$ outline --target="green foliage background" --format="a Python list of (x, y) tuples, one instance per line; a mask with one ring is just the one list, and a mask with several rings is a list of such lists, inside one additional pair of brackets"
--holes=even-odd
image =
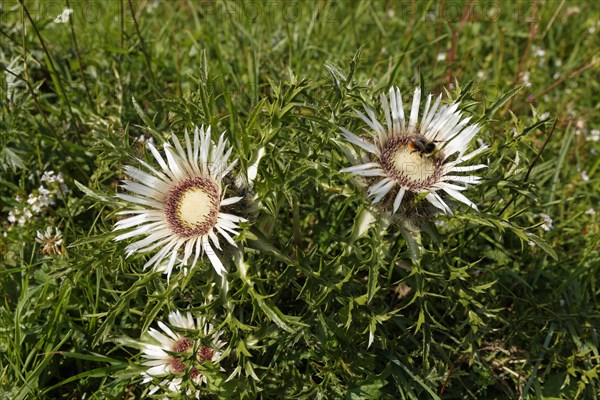
[[(3, 1), (0, 7), (1, 60), (5, 78), (1, 82), (0, 187), (1, 226), (0, 395), (8, 399), (141, 398), (149, 388), (141, 383), (138, 351), (123, 345), (123, 338), (137, 338), (171, 310), (189, 308), (223, 331), (227, 345), (221, 371), (208, 372), (207, 398), (368, 398), (413, 399), (598, 398), (600, 365), (599, 342), (599, 144), (592, 131), (600, 129), (599, 68), (600, 6), (594, 1), (438, 2), (377, 1), (305, 2), (122, 2)], [(142, 271), (145, 256), (124, 257), (124, 243), (114, 243), (115, 212), (125, 206), (114, 197), (124, 164), (135, 164), (135, 158), (152, 159), (138, 140), (141, 134), (159, 144), (195, 124), (211, 125), (214, 132), (227, 131), (242, 175), (264, 147), (253, 193), (257, 207), (237, 240), (244, 249), (243, 262), (231, 248), (222, 256), (230, 270), (227, 293), (205, 260), (187, 276), (174, 275), (169, 285), (161, 274)], [(371, 209), (360, 187), (340, 169), (350, 165), (338, 126), (360, 133), (365, 125), (354, 113), (364, 102), (380, 112), (379, 94), (393, 85), (401, 87), (406, 101), (416, 86), (461, 102), (461, 108), (484, 126), (477, 138), (491, 146), (482, 158), (484, 182), (466, 192), (481, 212), (459, 208), (454, 216), (419, 216), (436, 221), (434, 234), (402, 234), (407, 225), (395, 220), (389, 227), (378, 209)], [(40, 177), (47, 170), (61, 171), (71, 192), (65, 198), (22, 225), (8, 223), (7, 214), (40, 185)], [(35, 231), (55, 225), (64, 233), (64, 256), (40, 255)], [(377, 223), (359, 236), (360, 217), (371, 210)], [(52, 22), (68, 6), (75, 11), (65, 25)], [(545, 232), (541, 213), (552, 217), (553, 228)]]

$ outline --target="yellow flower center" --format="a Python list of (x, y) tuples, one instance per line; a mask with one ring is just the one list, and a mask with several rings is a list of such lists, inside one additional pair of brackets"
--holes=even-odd
[(206, 222), (213, 211), (213, 197), (202, 188), (198, 187), (193, 187), (182, 194), (179, 200), (178, 216), (182, 225), (188, 228), (193, 228)]
[[(441, 152), (426, 148), (424, 144), (429, 143), (422, 137), (418, 136), (398, 136), (392, 138), (385, 143), (382, 147), (380, 160), (383, 168), (387, 175), (394, 180), (401, 186), (411, 191), (428, 190), (439, 180), (443, 173), (444, 156)], [(415, 145), (415, 138), (421, 140)]]
[(426, 181), (436, 173), (436, 165), (431, 157), (422, 154), (416, 151), (412, 150), (407, 146), (401, 147), (399, 146), (391, 156), (391, 164), (396, 172), (412, 182)]
[(186, 238), (205, 235), (216, 225), (220, 204), (220, 191), (217, 186), (211, 179), (202, 177), (193, 177), (185, 180), (179, 183), (169, 192), (164, 210), (167, 222), (172, 230), (181, 237)]

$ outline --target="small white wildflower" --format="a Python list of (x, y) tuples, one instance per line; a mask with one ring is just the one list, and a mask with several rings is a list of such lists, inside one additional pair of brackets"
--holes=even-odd
[(69, 192), (69, 188), (64, 182), (64, 178), (61, 172), (57, 173), (57, 174), (52, 171), (45, 171), (41, 179), (42, 182), (46, 182), (50, 188), (49, 190), (45, 188), (40, 188), (41, 191), (46, 194), (47, 200), (48, 205), (54, 204), (54, 200), (49, 197), (54, 196), (59, 199), (64, 199), (64, 196)]
[(478, 78), (480, 79), (484, 79), (486, 76), (486, 72), (483, 70), (478, 70), (477, 75)]
[(45, 171), (40, 179), (43, 182), (47, 182), (49, 183), (54, 182), (55, 176), (55, 174), (53, 170), (49, 170), (51, 171)]
[(575, 135), (579, 135), (583, 133), (583, 132), (586, 128), (586, 122), (580, 119), (576, 119), (573, 125), (574, 129), (574, 133)]
[(437, 61), (440, 62), (446, 60), (446, 53), (442, 52), (437, 55)]
[[(528, 245), (531, 247), (535, 247), (536, 245), (534, 241), (530, 240), (529, 242), (528, 240)], [(528, 237), (534, 236), (533, 235), (533, 234), (529, 232), (527, 232), (524, 234)]]
[(60, 14), (54, 19), (54, 23), (57, 24), (67, 23), (69, 20), (70, 16), (73, 12), (73, 9), (69, 8), (65, 8), (61, 14)]
[(38, 191), (40, 194), (40, 196), (47, 196), (51, 194), (51, 192), (46, 188), (44, 186), (40, 186), (38, 189)]
[(596, 213), (594, 208), (590, 208), (584, 212), (586, 213), (584, 214), (589, 215), (595, 215)]
[(531, 87), (532, 85), (530, 81), (530, 73), (526, 71), (524, 72), (522, 72), (520, 76), (521, 76), (521, 80), (523, 84), (527, 87)]
[(538, 63), (536, 64), (540, 67), (543, 67), (544, 65), (546, 52), (542, 48), (535, 46), (533, 46), (532, 49), (534, 56), (538, 58)]
[(544, 222), (541, 226), (544, 231), (548, 231), (552, 229), (553, 229), (553, 222), (551, 218), (547, 214), (543, 213), (542, 213), (539, 215), (543, 218)]
[(538, 57), (538, 58), (542, 58), (544, 57), (546, 53), (543, 49), (536, 46), (533, 46), (532, 50), (533, 50), (534, 55)]
[(490, 7), (488, 10), (487, 15), (490, 19), (495, 20), (499, 13), (499, 11), (498, 7)]
[(589, 181), (589, 177), (586, 170), (585, 170), (581, 172), (581, 176), (584, 182), (585, 181)]
[(591, 141), (596, 142), (600, 141), (600, 130), (596, 129), (592, 129), (589, 133), (589, 134), (586, 138), (587, 141)]
[(42, 211), (43, 208), (51, 205), (55, 204), (50, 191), (41, 185), (36, 192), (30, 193), (26, 202), (31, 206), (31, 210), (36, 214)]
[(155, 0), (150, 2), (149, 2), (145, 9), (146, 12), (149, 13), (153, 13), (156, 8), (158, 8), (159, 4), (159, 1)]
[(17, 217), (19, 216), (21, 210), (15, 209), (9, 211), (8, 218), (7, 218), (10, 223), (13, 224), (17, 221)]
[(18, 221), (19, 225), (24, 225), (27, 221), (33, 217), (33, 214), (31, 210), (27, 208), (26, 207), (23, 211), (21, 216)]
[(37, 196), (32, 193), (30, 194), (29, 195), (27, 201), (28, 204), (34, 206), (32, 205), (36, 205), (39, 203), (39, 199), (38, 196)]
[(41, 179), (42, 182), (46, 182), (50, 184), (55, 182), (64, 183), (63, 175), (60, 172), (57, 174), (52, 170), (48, 171), (45, 171), (42, 176)]

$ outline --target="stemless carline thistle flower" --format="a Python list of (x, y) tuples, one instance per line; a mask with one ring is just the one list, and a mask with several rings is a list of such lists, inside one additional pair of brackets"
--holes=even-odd
[[(214, 332), (213, 326), (203, 317), (194, 318), (190, 312), (183, 314), (179, 311), (169, 312), (168, 319), (170, 327), (161, 321), (157, 322), (162, 332), (151, 327), (148, 332), (150, 338), (142, 344), (143, 357), (147, 359), (142, 363), (147, 369), (142, 372), (144, 383), (152, 382), (155, 378), (160, 379), (160, 386), (152, 385), (149, 395), (154, 393), (162, 387), (166, 388), (171, 392), (182, 392), (183, 381), (186, 376), (196, 385), (206, 384), (206, 378), (199, 369), (201, 363), (217, 363), (222, 354), (221, 349), (227, 344), (219, 339), (222, 332)], [(198, 398), (199, 392), (188, 389), (185, 394)]]
[(61, 246), (63, 241), (62, 232), (56, 227), (54, 227), (54, 233), (51, 226), (48, 226), (45, 231), (37, 231), (35, 240), (44, 246), (39, 250), (41, 254), (51, 255), (52, 254), (59, 255), (64, 253)]
[(475, 209), (476, 205), (461, 193), (470, 184), (478, 184), (481, 178), (473, 175), (455, 175), (455, 173), (471, 172), (487, 166), (482, 164), (467, 166), (459, 166), (487, 149), (485, 145), (465, 155), (470, 142), (481, 128), (476, 124), (468, 125), (471, 117), (462, 119), (462, 113), (458, 109), (458, 104), (441, 105), (441, 94), (431, 106), (432, 94), (428, 96), (420, 124), (418, 120), (422, 89), (418, 88), (414, 92), (410, 116), (406, 122), (400, 90), (392, 87), (389, 91), (389, 102), (385, 94), (380, 95), (387, 127), (383, 126), (370, 108), (364, 106), (367, 115), (357, 111), (358, 116), (377, 134), (372, 143), (343, 128), (341, 133), (351, 143), (365, 150), (372, 155), (370, 162), (342, 169), (341, 171), (367, 177), (379, 177), (383, 178), (370, 187), (367, 194), (376, 203), (387, 197), (393, 200), (393, 214), (398, 210), (407, 192), (417, 195), (424, 194), (426, 199), (435, 207), (447, 213), (453, 212), (438, 192), (441, 189), (455, 199)]
[[(232, 237), (237, 235), (238, 223), (246, 220), (241, 217), (221, 212), (221, 207), (233, 204), (239, 201), (242, 197), (224, 198), (221, 181), (234, 167), (237, 160), (227, 164), (232, 151), (222, 133), (215, 147), (211, 140), (211, 130), (196, 127), (192, 140), (186, 129), (185, 136), (185, 149), (173, 133), (171, 143), (164, 143), (165, 160), (151, 142), (148, 147), (162, 171), (156, 169), (142, 160), (138, 160), (150, 173), (131, 166), (124, 166), (125, 173), (133, 180), (124, 180), (122, 187), (135, 195), (117, 193), (117, 197), (142, 207), (120, 212), (121, 215), (134, 215), (116, 223), (115, 230), (136, 228), (116, 237), (116, 241), (138, 236), (147, 236), (127, 246), (127, 256), (137, 252), (143, 253), (159, 249), (145, 264), (144, 268), (152, 267), (165, 272), (169, 277), (176, 262), (185, 267), (193, 254), (192, 267), (202, 254), (206, 253), (218, 275), (223, 276), (226, 270), (213, 248), (221, 249), (216, 231), (232, 245), (236, 246)], [(183, 247), (183, 257), (178, 256)]]

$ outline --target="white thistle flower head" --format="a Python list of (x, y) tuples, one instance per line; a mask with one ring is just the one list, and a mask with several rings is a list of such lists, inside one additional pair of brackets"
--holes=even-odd
[[(234, 167), (238, 160), (227, 164), (233, 148), (227, 149), (228, 145), (223, 132), (215, 146), (211, 141), (211, 129), (195, 127), (193, 138), (185, 131), (185, 149), (174, 134), (171, 143), (164, 143), (165, 160), (152, 143), (148, 142), (148, 147), (162, 170), (161, 172), (142, 160), (138, 161), (149, 173), (132, 166), (125, 166), (124, 170), (131, 179), (123, 181), (122, 187), (133, 194), (116, 194), (122, 199), (139, 207), (134, 209), (120, 212), (121, 215), (133, 215), (116, 223), (115, 230), (133, 229), (116, 237), (117, 241), (139, 236), (146, 237), (127, 246), (127, 256), (137, 252), (143, 253), (159, 249), (143, 266), (163, 271), (169, 278), (175, 263), (184, 268), (191, 261), (192, 267), (205, 252), (218, 275), (223, 276), (226, 270), (213, 248), (221, 250), (217, 232), (231, 245), (237, 246), (232, 237), (237, 235), (238, 223), (247, 221), (241, 217), (221, 212), (221, 207), (237, 203), (242, 197), (224, 198), (221, 181)], [(183, 257), (178, 257), (181, 248)]]
[(440, 189), (456, 200), (476, 209), (476, 205), (461, 193), (470, 184), (478, 184), (482, 178), (472, 175), (457, 175), (457, 173), (471, 172), (487, 166), (482, 164), (467, 166), (460, 166), (485, 151), (488, 147), (483, 145), (476, 150), (467, 153), (468, 145), (481, 128), (476, 124), (468, 124), (471, 117), (463, 119), (457, 103), (440, 106), (441, 95), (432, 103), (431, 93), (427, 98), (421, 122), (418, 118), (421, 98), (421, 89), (417, 88), (414, 93), (410, 114), (407, 121), (404, 112), (401, 94), (399, 88), (390, 88), (389, 99), (382, 93), (381, 100), (385, 116), (386, 128), (379, 122), (372, 110), (364, 106), (367, 116), (357, 110), (358, 115), (376, 134), (373, 143), (341, 127), (342, 134), (348, 141), (371, 154), (370, 162), (345, 168), (340, 171), (367, 177), (380, 177), (381, 179), (369, 188), (368, 195), (376, 204), (384, 199), (393, 200), (393, 213), (396, 213), (407, 193), (415, 195), (423, 194), (432, 205), (445, 212), (451, 214), (451, 210), (440, 194)]
[[(159, 320), (158, 324), (162, 332), (153, 328), (149, 329), (148, 333), (150, 337), (147, 342), (142, 344), (143, 357), (147, 359), (142, 364), (148, 368), (142, 373), (144, 384), (160, 378), (160, 385), (153, 385), (150, 389), (150, 394), (156, 393), (161, 387), (169, 392), (182, 392), (185, 378), (189, 379), (193, 384), (198, 386), (206, 382), (206, 378), (201, 372), (201, 365), (206, 363), (217, 364), (222, 354), (221, 349), (227, 344), (219, 339), (222, 332), (214, 332), (213, 326), (202, 317), (194, 319), (190, 312), (183, 314), (179, 311), (169, 313), (168, 319), (170, 327)], [(198, 398), (200, 392), (188, 387), (184, 394)]]
[(62, 234), (58, 228), (54, 227), (54, 234), (52, 227), (47, 227), (44, 232), (37, 231), (35, 241), (43, 245), (42, 249), (40, 251), (41, 254), (48, 254), (46, 255), (54, 254), (59, 255), (64, 253), (61, 246), (63, 241)]

